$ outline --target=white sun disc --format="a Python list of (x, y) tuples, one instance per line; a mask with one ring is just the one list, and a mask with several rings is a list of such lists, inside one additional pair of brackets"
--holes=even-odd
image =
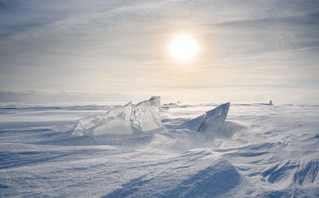
[(170, 45), (169, 47), (171, 55), (176, 59), (180, 61), (187, 61), (189, 60), (196, 55), (198, 51), (198, 47), (197, 43), (191, 36), (184, 34), (182, 34), (173, 39), (170, 43)]

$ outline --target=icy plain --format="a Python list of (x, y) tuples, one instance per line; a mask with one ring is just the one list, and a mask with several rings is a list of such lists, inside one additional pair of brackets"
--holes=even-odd
[(105, 134), (93, 136), (77, 136), (71, 135), (79, 119), (107, 112), (123, 105), (107, 104), (42, 104), (20, 103), (0, 103), (0, 197), (195, 197), (319, 197), (319, 104), (286, 104), (270, 106), (258, 103), (231, 103), (225, 123), (212, 133), (197, 132), (181, 125), (213, 109), (223, 103), (199, 104), (165, 104), (160, 107), (160, 115), (163, 127), (145, 133), (133, 134)]

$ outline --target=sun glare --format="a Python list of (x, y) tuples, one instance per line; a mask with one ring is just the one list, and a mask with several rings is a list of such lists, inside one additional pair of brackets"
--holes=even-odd
[(176, 59), (183, 62), (187, 61), (194, 57), (197, 54), (198, 50), (198, 46), (196, 41), (190, 36), (186, 34), (182, 34), (173, 39), (170, 43), (169, 48), (171, 55)]

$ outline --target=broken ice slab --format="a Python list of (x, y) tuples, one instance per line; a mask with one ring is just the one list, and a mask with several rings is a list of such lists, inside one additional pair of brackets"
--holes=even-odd
[(124, 106), (117, 108), (111, 110), (104, 114), (98, 114), (86, 117), (79, 120), (76, 125), (72, 134), (76, 136), (93, 136), (105, 134), (137, 134), (150, 131), (162, 127), (162, 124), (159, 111), (160, 103), (160, 96), (155, 96), (150, 99), (139, 103), (137, 105), (133, 105), (131, 102)]
[(202, 115), (194, 119), (185, 122), (178, 127), (178, 128), (182, 128), (191, 130), (201, 132), (211, 131), (218, 128), (219, 127), (223, 124), (224, 124), (229, 110), (230, 104), (229, 102), (219, 106), (212, 110), (208, 111)]

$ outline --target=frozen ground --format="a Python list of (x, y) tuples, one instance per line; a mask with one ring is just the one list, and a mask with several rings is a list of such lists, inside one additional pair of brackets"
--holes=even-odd
[(214, 108), (220, 104), (178, 104), (162, 105), (160, 114), (164, 127), (149, 133), (134, 135), (117, 135), (107, 134), (99, 136), (72, 136), (73, 129), (78, 119), (91, 115), (107, 111), (117, 105), (87, 104), (80, 104), (76, 106), (68, 104), (52, 104), (0, 103), (0, 197), (167, 197), (319, 197), (319, 105), (290, 104), (273, 106), (261, 104), (231, 104), (225, 126), (213, 135), (177, 128), (180, 124)]

